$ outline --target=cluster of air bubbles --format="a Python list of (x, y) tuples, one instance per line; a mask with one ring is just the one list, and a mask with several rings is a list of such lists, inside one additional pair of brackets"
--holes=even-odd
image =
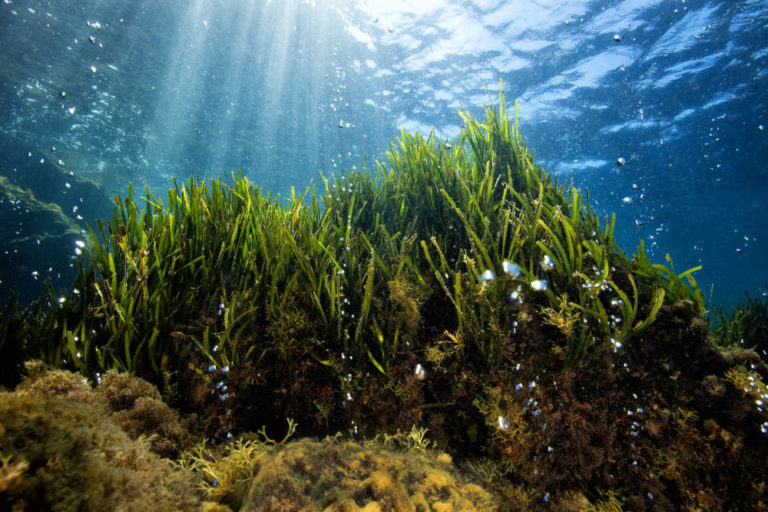
[(510, 299), (513, 301), (517, 301), (518, 303), (522, 303), (522, 298), (521, 291), (522, 293), (522, 288), (519, 284), (510, 294)]
[(749, 236), (745, 235), (743, 237), (744, 242), (743, 247), (736, 247), (736, 252), (741, 255), (744, 251), (746, 249), (749, 247), (750, 243), (756, 240), (756, 238), (750, 238)]
[(229, 373), (230, 369), (229, 365), (226, 365), (220, 368), (215, 364), (210, 364), (207, 369), (208, 373), (214, 373), (218, 371), (224, 374)]
[[(230, 370), (229, 365), (219, 367), (215, 364), (210, 364), (207, 369), (212, 378), (218, 376), (218, 379), (210, 392), (212, 396), (216, 396), (219, 403), (225, 403), (235, 395), (231, 393), (224, 381), (224, 377)], [(231, 416), (231, 409), (227, 409), (226, 414), (227, 421), (225, 422), (222, 418), (222, 430), (225, 432), (228, 439), (232, 437), (231, 432), (232, 427), (229, 419)], [(213, 346), (213, 352), (218, 352), (218, 345)]]
[(537, 280), (533, 280), (530, 284), (532, 289), (536, 291), (545, 291), (549, 288), (548, 281), (545, 279), (538, 279)]

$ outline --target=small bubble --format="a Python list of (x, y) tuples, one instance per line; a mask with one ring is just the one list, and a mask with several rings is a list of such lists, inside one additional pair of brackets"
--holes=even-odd
[(502, 264), (503, 271), (513, 277), (517, 277), (521, 275), (521, 269), (515, 264), (505, 260)]
[(548, 289), (548, 284), (547, 280), (542, 279), (540, 280), (535, 280), (530, 283), (531, 284), (531, 288), (536, 291), (544, 291)]
[(509, 421), (504, 417), (499, 415), (498, 420), (498, 427), (500, 430), (507, 431), (510, 427)]
[(544, 256), (541, 261), (541, 266), (544, 271), (548, 271), (554, 269), (555, 265), (553, 261), (549, 255), (544, 255)]
[(76, 111), (76, 107), (72, 106), (67, 109), (67, 111), (70, 115), (74, 115)]
[(614, 34), (613, 37), (614, 41), (619, 42), (622, 40), (622, 36), (619, 34)]
[(414, 372), (414, 376), (416, 380), (422, 381), (426, 379), (426, 370), (420, 363), (415, 366)]
[(622, 203), (626, 205), (632, 204), (633, 203), (633, 199), (631, 197), (627, 196), (626, 196), (622, 198)]
[(494, 280), (496, 277), (494, 273), (494, 272), (489, 269), (487, 269), (479, 278), (478, 280), (483, 283), (489, 281)]
[(765, 125), (761, 124), (759, 125), (758, 126), (758, 130), (762, 131), (764, 130), (764, 126)]
[(619, 157), (617, 160), (617, 164), (618, 166), (622, 166), (626, 165), (626, 159), (623, 157)]
[(97, 71), (97, 68), (93, 65), (91, 65), (89, 69), (94, 73), (98, 72)]

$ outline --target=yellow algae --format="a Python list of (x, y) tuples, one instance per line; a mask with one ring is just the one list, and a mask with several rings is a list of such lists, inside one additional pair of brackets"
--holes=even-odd
[[(434, 504), (448, 504), (450, 510), (496, 510), (498, 506), (493, 495), (482, 487), (469, 481), (453, 466), (450, 455), (416, 445), (408, 434), (382, 436), (362, 443), (334, 438), (322, 440), (304, 439), (293, 440), (281, 446), (275, 446), (252, 440), (236, 442), (220, 449), (199, 450), (188, 453), (185, 467), (197, 477), (211, 499), (237, 510), (298, 510), (332, 512), (386, 511), (425, 512), (436, 509)], [(254, 451), (259, 453), (259, 457), (249, 457)], [(214, 487), (212, 476), (217, 474)]]
[(449, 454), (445, 453), (442, 453), (437, 456), (436, 461), (440, 464), (449, 468), (452, 466), (452, 458)]
[(190, 476), (153, 453), (146, 437), (131, 439), (99, 406), (44, 394), (5, 392), (0, 394), (0, 456), (3, 460), (0, 500), (10, 510), (78, 510), (87, 511), (116, 510), (133, 511), (152, 510), (156, 512), (198, 509), (201, 501), (195, 492)]
[(424, 486), (438, 491), (450, 486), (453, 483), (449, 480), (448, 476), (443, 473), (439, 472), (430, 472), (425, 479)]

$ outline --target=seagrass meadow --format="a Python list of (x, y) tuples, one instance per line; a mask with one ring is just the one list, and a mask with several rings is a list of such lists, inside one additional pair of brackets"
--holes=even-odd
[[(5, 391), (0, 399), (0, 503), (19, 510), (40, 505), (56, 510), (57, 492), (32, 502), (29, 496), (43, 482), (57, 481), (59, 491), (94, 480), (92, 463), (64, 465), (70, 473), (54, 478), (56, 463), (72, 455), (72, 443), (34, 448), (55, 434), (35, 435), (47, 417), (112, 417), (116, 447), (141, 453), (145, 464), (172, 464), (159, 480), (156, 467), (131, 467), (131, 478), (151, 478), (158, 497), (185, 496), (167, 509), (240, 510), (767, 510), (768, 367), (759, 354), (742, 344), (716, 341), (693, 273), (649, 261), (641, 242), (634, 256), (625, 254), (614, 241), (614, 217), (601, 218), (590, 208), (589, 194), (558, 182), (535, 162), (502, 95), (480, 121), (462, 111), (464, 126), (456, 141), (404, 132), (374, 169), (347, 172), (288, 198), (274, 197), (238, 174), (224, 181), (174, 183), (166, 197), (132, 191), (117, 199), (112, 217), (92, 227), (73, 287), (61, 294), (51, 289), (30, 307), (9, 304), (0, 316), (0, 361)], [(426, 457), (437, 469), (406, 472), (402, 451)], [(102, 435), (97, 442), (113, 472), (128, 471)], [(333, 487), (348, 491), (330, 493), (329, 475), (345, 472), (359, 479)], [(269, 464), (287, 467), (265, 486), (259, 476)], [(139, 496), (124, 494), (125, 510), (143, 510)], [(122, 377), (143, 390), (129, 395), (113, 382)], [(106, 506), (93, 499), (71, 506), (91, 510)], [(78, 426), (82, 446), (88, 446), (89, 432)], [(368, 462), (348, 465), (343, 454)], [(65, 403), (81, 404), (65, 414)]]

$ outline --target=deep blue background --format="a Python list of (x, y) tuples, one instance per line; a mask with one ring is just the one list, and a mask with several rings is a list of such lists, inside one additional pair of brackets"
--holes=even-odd
[(475, 114), (498, 93), (501, 78), (509, 100), (519, 99), (522, 129), (538, 161), (564, 181), (588, 188), (599, 213), (617, 212), (617, 239), (631, 253), (641, 237), (656, 262), (671, 254), (678, 272), (702, 264), (696, 277), (707, 294), (714, 283), (714, 302), (736, 302), (744, 293), (763, 294), (768, 277), (768, 206), (768, 117), (766, 113), (768, 52), (768, 2), (655, 1), (587, 2), (477, 0), (473, 1), (231, 0), (43, 1), (1, 0), (0, 17), (0, 299), (13, 287), (24, 299), (35, 296), (47, 275), (58, 289), (70, 284), (72, 259), (85, 224), (111, 213), (110, 196), (125, 192), (128, 181), (162, 196), (172, 177), (216, 177), (240, 169), (255, 183), (282, 195), (318, 182), (318, 172), (332, 173), (378, 159), (402, 128), (456, 136), (461, 125), (456, 111), (462, 106)]

